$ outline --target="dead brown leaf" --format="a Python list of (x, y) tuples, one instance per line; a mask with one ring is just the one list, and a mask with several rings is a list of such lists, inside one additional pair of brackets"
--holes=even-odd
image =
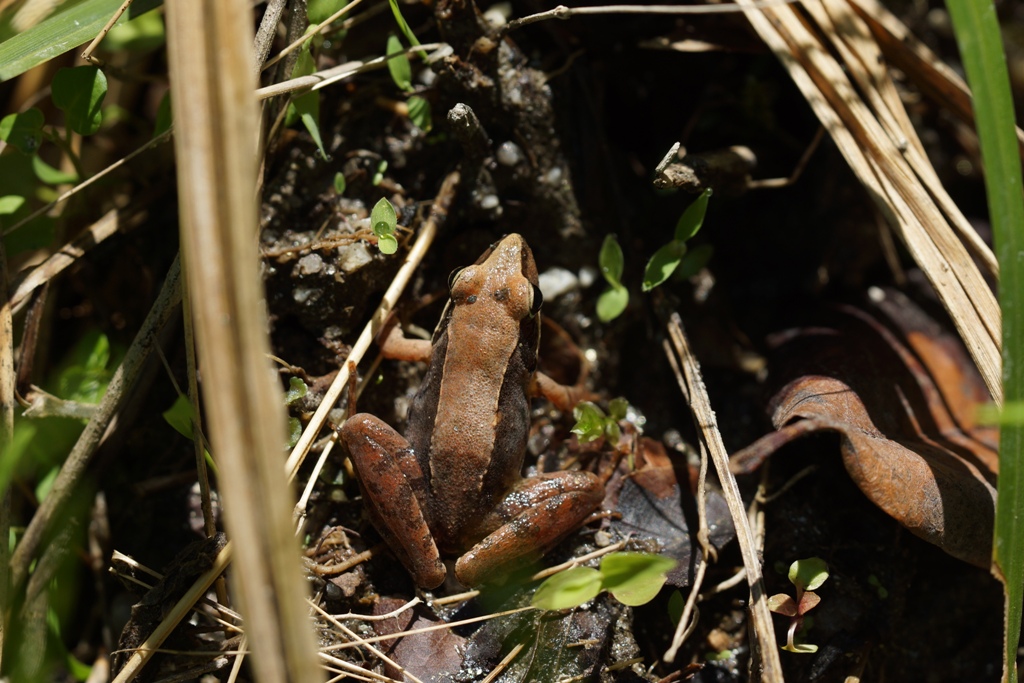
[(747, 473), (784, 444), (809, 432), (830, 431), (838, 433), (844, 465), (856, 484), (870, 500), (914, 534), (934, 544), (951, 555), (981, 567), (990, 566), (997, 458), (993, 429), (979, 426), (974, 419), (975, 406), (988, 399), (984, 385), (959, 342), (903, 295), (894, 292), (879, 293), (872, 313), (844, 306), (824, 326), (803, 328), (780, 335), (778, 368), (782, 386), (771, 401), (772, 420), (777, 430), (732, 457), (732, 470)]

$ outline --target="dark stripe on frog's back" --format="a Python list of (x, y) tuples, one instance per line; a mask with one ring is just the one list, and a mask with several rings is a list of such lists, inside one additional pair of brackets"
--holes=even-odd
[[(406, 433), (412, 447), (423, 476), (426, 489), (430, 488), (430, 442), (438, 407), (439, 387), (443, 374), (444, 362), (448, 347), (447, 320), (450, 316), (450, 305), (446, 309), (432, 341), (431, 358), (419, 389), (410, 403), (408, 414)], [(421, 507), (431, 528), (433, 511), (426, 501), (421, 501)]]

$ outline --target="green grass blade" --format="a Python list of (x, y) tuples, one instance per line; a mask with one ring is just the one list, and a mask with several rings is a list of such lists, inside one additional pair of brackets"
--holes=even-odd
[[(38, 24), (0, 43), (0, 81), (8, 80), (39, 64), (49, 60), (94, 38), (121, 4), (121, 0), (84, 0), (78, 3), (64, 3), (50, 16)], [(0, 36), (9, 28), (0, 27)], [(120, 21), (126, 21), (128, 16), (123, 16)]]
[[(988, 202), (1000, 272), (999, 292), (1003, 323), (1002, 340), (1004, 399), (1007, 404), (1024, 400), (1024, 265), (1018, 256), (1024, 253), (1024, 193), (1021, 182), (1021, 167), (1014, 125), (1015, 121), (1007, 68), (996, 12), (991, 0), (946, 0), (972, 93), (986, 179)], [(1024, 454), (1024, 424), (1003, 424), (1000, 439), (1000, 468), (993, 557), (995, 571), (1003, 577), (1006, 593), (1005, 634), (1006, 680), (1016, 681), (1016, 656), (1020, 633), (1022, 600), (1024, 596), (1024, 469), (1021, 459)]]

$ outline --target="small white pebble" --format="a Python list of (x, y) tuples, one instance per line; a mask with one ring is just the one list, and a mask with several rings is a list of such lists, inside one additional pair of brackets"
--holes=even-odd
[(539, 276), (539, 286), (546, 301), (552, 301), (558, 297), (579, 288), (579, 280), (572, 272), (563, 268), (555, 267), (546, 271)]
[(496, 153), (496, 158), (499, 164), (509, 167), (513, 167), (523, 160), (523, 154), (518, 145), (511, 141), (506, 141), (499, 146)]

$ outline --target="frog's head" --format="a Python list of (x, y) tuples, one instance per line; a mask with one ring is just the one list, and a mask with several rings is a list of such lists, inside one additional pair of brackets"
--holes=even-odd
[(538, 272), (531, 250), (521, 235), (513, 233), (503, 237), (489, 248), (474, 264), (454, 272), (450, 278), (451, 302), (454, 306), (479, 305), (491, 315), (503, 314), (516, 321), (536, 317), (544, 300), (538, 285)]

